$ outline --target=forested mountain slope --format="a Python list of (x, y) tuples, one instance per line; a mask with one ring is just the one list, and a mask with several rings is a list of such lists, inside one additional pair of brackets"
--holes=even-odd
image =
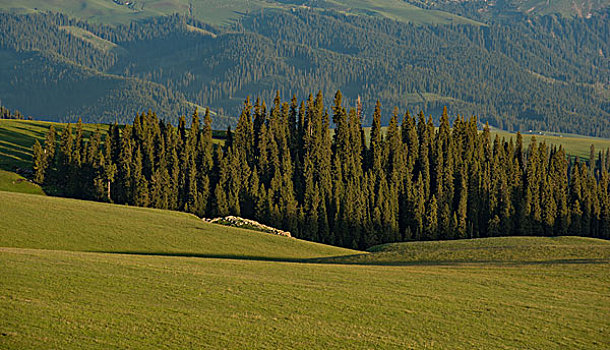
[[(179, 115), (189, 113), (197, 106), (207, 106), (225, 118), (215, 117), (216, 128), (235, 122), (241, 104), (247, 95), (258, 95), (270, 102), (278, 89), (285, 98), (295, 94), (301, 99), (320, 90), (328, 97), (340, 88), (351, 103), (360, 95), (365, 109), (371, 111), (377, 98), (385, 105), (418, 111), (424, 109), (436, 115), (447, 105), (450, 114), (474, 114), (500, 128), (511, 130), (541, 129), (610, 137), (610, 64), (608, 59), (610, 32), (607, 9), (594, 13), (588, 18), (533, 17), (509, 22), (489, 21), (485, 24), (465, 21), (410, 24), (408, 18), (388, 18), (390, 0), (375, 8), (370, 1), (358, 1), (360, 7), (330, 6), (314, 9), (304, 7), (272, 8), (244, 13), (229, 24), (215, 26), (199, 21), (197, 16), (156, 17), (117, 26), (94, 24), (51, 14), (0, 14), (0, 51), (3, 58), (0, 88), (0, 98), (5, 106), (38, 117), (56, 120), (75, 120), (78, 115), (85, 121), (126, 122), (136, 113), (150, 108), (175, 124)], [(384, 114), (382, 122), (387, 123), (390, 116)]]

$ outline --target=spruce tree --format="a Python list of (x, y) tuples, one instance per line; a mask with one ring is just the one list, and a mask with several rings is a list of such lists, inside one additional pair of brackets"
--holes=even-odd
[(44, 151), (38, 140), (36, 140), (33, 147), (34, 177), (34, 182), (41, 185), (44, 183), (47, 168), (46, 166), (47, 164)]

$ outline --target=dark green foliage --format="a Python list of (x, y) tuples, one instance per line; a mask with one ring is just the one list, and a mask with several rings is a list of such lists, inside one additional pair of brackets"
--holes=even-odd
[(477, 118), (456, 117), (451, 128), (446, 110), (442, 113), (438, 130), (421, 111), (416, 120), (407, 112), (400, 126), (398, 122), (399, 111), (394, 109), (385, 136), (381, 132), (382, 109), (379, 103), (373, 112), (373, 126), (369, 144), (364, 141), (360, 108), (344, 108), (342, 94), (337, 91), (331, 111), (335, 129), (331, 138), (330, 116), (321, 93), (298, 106), (298, 102), (283, 103), (277, 94), (270, 110), (261, 99), (253, 107), (247, 98), (234, 134), (230, 132), (224, 147), (213, 144), (210, 113), (206, 110), (202, 123), (196, 111), (191, 118), (190, 129), (186, 127), (186, 118), (182, 117), (177, 128), (163, 122), (151, 111), (136, 116), (132, 125), (121, 129), (115, 125), (104, 138), (98, 131), (84, 143), (81, 122), (73, 133), (70, 126), (62, 133), (58, 152), (53, 157), (54, 131), (49, 131), (44, 149), (39, 143), (34, 145), (36, 180), (57, 187), (67, 196), (186, 211), (201, 216), (239, 215), (290, 231), (297, 237), (359, 249), (386, 242), (486, 237), (506, 235), (581, 235), (608, 238), (610, 203), (607, 151), (602, 152), (588, 164), (569, 159), (562, 148), (550, 147), (533, 139), (528, 149), (524, 151), (522, 136), (518, 135), (516, 145), (498, 137), (492, 140), (487, 124), (480, 132)]
[[(0, 119), (26, 119), (22, 114), (18, 110), (14, 111), (12, 111), (0, 105)], [(27, 119), (31, 119), (32, 118), (27, 118)]]
[[(89, 121), (129, 122), (143, 105), (152, 107), (164, 119), (184, 114), (192, 104), (210, 107), (220, 115), (237, 115), (246, 96), (255, 94), (270, 102), (279, 90), (284, 96), (295, 95), (302, 98), (319, 89), (329, 98), (338, 88), (344, 92), (344, 100), (353, 104), (359, 94), (368, 107), (378, 99), (385, 105), (440, 115), (444, 105), (453, 113), (473, 114), (504, 130), (549, 130), (610, 137), (609, 71), (607, 58), (610, 28), (607, 8), (588, 19), (571, 19), (548, 16), (519, 19), (510, 22), (492, 21), (483, 26), (465, 25), (418, 26), (372, 16), (348, 16), (332, 11), (312, 11), (311, 10), (250, 12), (232, 26), (216, 29), (182, 16), (169, 16), (113, 27), (82, 22), (54, 14), (0, 15), (0, 57), (4, 63), (0, 83), (0, 94), (5, 105), (32, 115), (62, 120), (75, 120), (78, 115)], [(215, 125), (225, 127), (235, 120), (216, 117)], [(77, 35), (79, 31), (88, 33), (89, 41)], [(256, 118), (256, 135), (262, 119)], [(365, 123), (373, 122), (368, 114)], [(27, 97), (35, 93), (36, 101)], [(387, 125), (387, 116), (380, 121)]]
[(33, 147), (33, 158), (34, 182), (38, 184), (43, 184), (46, 171), (46, 163), (44, 151), (37, 139)]

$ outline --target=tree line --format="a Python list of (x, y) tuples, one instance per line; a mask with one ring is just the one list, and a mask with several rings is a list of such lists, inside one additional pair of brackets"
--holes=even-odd
[(29, 117), (25, 117), (20, 111), (16, 110), (12, 111), (5, 107), (0, 105), (0, 119), (27, 119), (31, 120), (33, 118)]
[(201, 119), (197, 112), (192, 115), (188, 129), (186, 117), (181, 117), (176, 128), (150, 112), (138, 115), (131, 125), (110, 127), (108, 132), (97, 132), (85, 141), (81, 122), (77, 123), (74, 132), (70, 124), (60, 136), (51, 127), (44, 143), (34, 145), (35, 181), (52, 188), (64, 196), (140, 206), (186, 211), (201, 217), (238, 215), (289, 231), (299, 238), (348, 247), (363, 248), (386, 242), (468, 238), (508, 235), (576, 235), (610, 238), (610, 150), (596, 152), (592, 147), (590, 162), (568, 157), (562, 148), (539, 143), (534, 138), (526, 149), (521, 134), (517, 134), (516, 141), (491, 137), (488, 126), (481, 131), (476, 117), (456, 117), (451, 126), (447, 110), (442, 113), (438, 128), (421, 112), (415, 115), (393, 111), (387, 128), (381, 128), (381, 106), (378, 102), (372, 116), (373, 124), (369, 136), (362, 124), (362, 107), (346, 108), (341, 93), (337, 91), (331, 108), (325, 107), (322, 93), (299, 102), (296, 98), (283, 102), (277, 94), (270, 109), (262, 100), (245, 102), (235, 130), (228, 129), (224, 144), (212, 138), (212, 120), (208, 109)]

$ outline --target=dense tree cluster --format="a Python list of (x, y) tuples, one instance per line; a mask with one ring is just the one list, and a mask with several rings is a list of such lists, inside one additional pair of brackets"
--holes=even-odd
[(610, 150), (597, 153), (592, 149), (590, 163), (568, 159), (563, 149), (532, 141), (526, 150), (520, 133), (516, 140), (492, 139), (487, 126), (480, 132), (476, 117), (465, 119), (458, 116), (451, 127), (446, 111), (442, 114), (438, 128), (421, 112), (415, 117), (408, 112), (402, 117), (395, 108), (386, 130), (381, 127), (382, 111), (378, 102), (372, 117), (373, 125), (368, 138), (362, 126), (362, 108), (346, 109), (339, 91), (331, 108), (325, 108), (322, 93), (299, 103), (296, 98), (282, 103), (278, 93), (270, 109), (258, 99), (254, 105), (246, 101), (234, 132), (229, 129), (224, 146), (213, 141), (210, 114), (206, 111), (202, 122), (197, 112), (191, 117), (191, 129), (183, 116), (176, 128), (149, 112), (136, 117), (132, 125), (121, 127), (114, 125), (104, 137), (98, 132), (87, 142), (83, 142), (82, 123), (77, 124), (75, 134), (70, 127), (60, 136), (59, 147), (55, 152), (55, 131), (51, 129), (43, 146), (37, 143), (34, 148), (36, 181), (59, 189), (63, 195), (133, 205), (186, 211), (201, 216), (239, 215), (290, 231), (298, 237), (342, 246), (363, 248), (385, 242), (483, 237), (505, 235), (580, 235), (610, 238)]
[(2, 106), (0, 106), (0, 119), (32, 119), (29, 117), (26, 118), (24, 115), (22, 115), (20, 111), (16, 110), (12, 111)]

